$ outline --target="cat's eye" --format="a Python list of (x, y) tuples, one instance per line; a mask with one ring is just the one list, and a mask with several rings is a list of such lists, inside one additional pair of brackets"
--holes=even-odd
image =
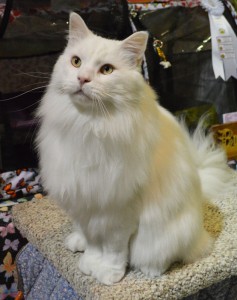
[(77, 68), (79, 68), (81, 65), (81, 59), (77, 56), (73, 56), (71, 60), (72, 65)]
[(113, 66), (109, 64), (107, 64), (103, 65), (100, 69), (100, 72), (105, 75), (111, 74), (114, 70), (114, 67)]

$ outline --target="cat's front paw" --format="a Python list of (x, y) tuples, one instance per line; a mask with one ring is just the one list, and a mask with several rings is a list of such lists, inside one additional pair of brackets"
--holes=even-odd
[(120, 281), (124, 276), (126, 271), (126, 267), (109, 266), (105, 266), (101, 265), (100, 271), (99, 269), (95, 275), (95, 276), (97, 279), (97, 280), (106, 285), (111, 285), (116, 283)]
[(80, 257), (79, 263), (79, 267), (80, 271), (86, 275), (91, 275), (95, 277), (95, 274), (100, 268), (101, 254), (98, 252), (91, 252), (90, 250), (86, 250), (84, 254)]
[(124, 277), (126, 270), (126, 265), (124, 264), (116, 264), (109, 262), (103, 258), (101, 253), (98, 251), (91, 251), (87, 249), (84, 254), (80, 257), (79, 263), (79, 267), (80, 271), (86, 275), (91, 275), (94, 277), (100, 282), (106, 285), (111, 285), (118, 282)]
[(67, 236), (64, 243), (66, 248), (73, 252), (73, 253), (78, 251), (82, 252), (85, 251), (87, 242), (86, 241), (85, 237), (80, 234), (80, 233), (76, 231), (74, 232), (73, 232)]

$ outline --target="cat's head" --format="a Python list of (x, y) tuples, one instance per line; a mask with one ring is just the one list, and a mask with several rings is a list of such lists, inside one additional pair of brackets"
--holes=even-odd
[(106, 39), (96, 35), (90, 31), (80, 16), (75, 13), (71, 13), (70, 20), (68, 45), (56, 64), (52, 80), (61, 93), (68, 94), (73, 101), (80, 106), (88, 107), (97, 105), (118, 106), (125, 104), (128, 105), (129, 101), (136, 101), (135, 97), (139, 89), (139, 82), (141, 82), (140, 65), (143, 57), (147, 42), (148, 34), (145, 32), (138, 32), (133, 34), (123, 41), (118, 41)]

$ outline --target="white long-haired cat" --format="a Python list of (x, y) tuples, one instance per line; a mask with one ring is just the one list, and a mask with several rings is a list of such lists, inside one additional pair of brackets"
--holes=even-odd
[(191, 139), (186, 131), (169, 112), (157, 104), (155, 93), (145, 81), (140, 73), (140, 64), (146, 47), (148, 35), (146, 32), (137, 32), (122, 41), (109, 40), (93, 34), (78, 14), (72, 13), (70, 17), (69, 41), (65, 50), (56, 63), (49, 86), (38, 111), (42, 124), (37, 137), (42, 178), (47, 191), (70, 215), (75, 224), (73, 232), (66, 239), (66, 246), (73, 251), (84, 251), (79, 262), (79, 268), (83, 273), (93, 276), (106, 285), (122, 280), (128, 264), (150, 276), (161, 275), (175, 261), (191, 262), (211, 252), (212, 240), (203, 227), (202, 205), (204, 198), (216, 196), (229, 178), (223, 152), (213, 147), (211, 137), (203, 138), (199, 129)]

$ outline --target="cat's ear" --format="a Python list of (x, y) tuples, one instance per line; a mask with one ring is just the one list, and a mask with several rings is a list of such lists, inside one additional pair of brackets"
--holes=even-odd
[(145, 31), (141, 31), (133, 34), (127, 38), (122, 42), (122, 49), (126, 52), (126, 56), (128, 57), (133, 64), (139, 65), (143, 59), (144, 53), (146, 49), (148, 38), (148, 33)]
[(89, 35), (93, 34), (92, 33), (88, 28), (82, 18), (77, 14), (73, 12), (70, 14), (69, 25), (69, 42), (72, 41), (85, 38), (86, 37)]

